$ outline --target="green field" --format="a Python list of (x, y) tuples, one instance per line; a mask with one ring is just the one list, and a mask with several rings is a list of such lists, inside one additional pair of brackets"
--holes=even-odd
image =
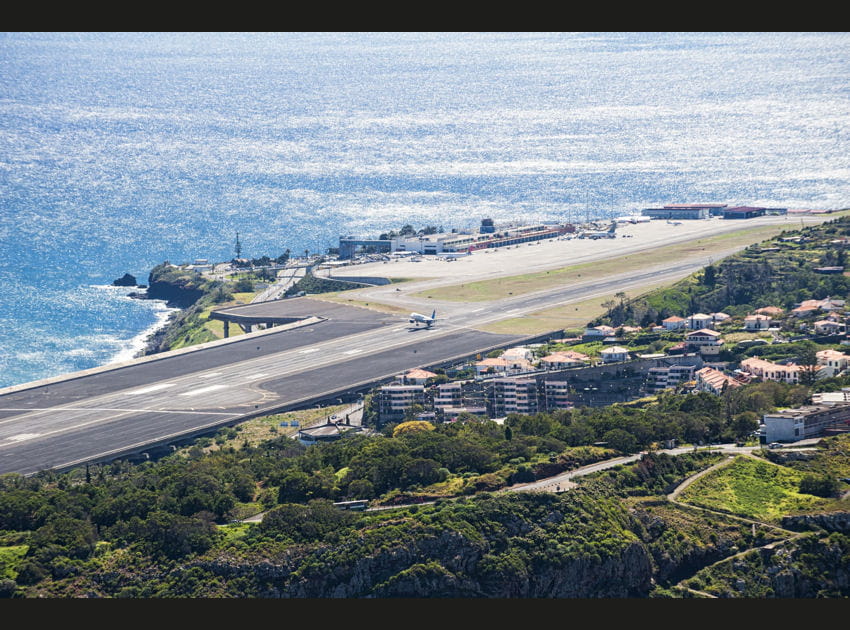
[(0, 579), (15, 579), (17, 576), (17, 567), (28, 550), (28, 545), (16, 545), (12, 546), (0, 547)]
[(754, 519), (770, 522), (778, 522), (783, 515), (828, 509), (834, 501), (800, 493), (798, 487), (805, 473), (752, 457), (739, 456), (730, 465), (708, 474), (693, 483), (679, 496), (682, 502), (711, 509), (715, 509)]

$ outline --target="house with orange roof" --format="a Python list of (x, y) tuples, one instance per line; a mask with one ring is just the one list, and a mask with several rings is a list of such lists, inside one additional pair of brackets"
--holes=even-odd
[(800, 375), (804, 367), (793, 363), (785, 365), (775, 363), (756, 357), (750, 357), (743, 360), (740, 365), (742, 370), (763, 380), (768, 380), (792, 384), (797, 384), (800, 380)]
[(405, 384), (418, 385), (424, 385), (429, 379), (437, 376), (436, 373), (426, 370), (417, 368), (409, 371), (404, 374), (403, 380)]
[(827, 349), (816, 352), (817, 364), (830, 369), (832, 376), (846, 369), (850, 363), (850, 357), (842, 352), (832, 349)]
[(552, 370), (566, 369), (586, 365), (589, 360), (589, 356), (573, 351), (563, 351), (552, 353), (540, 359), (540, 366), (545, 369)]
[(732, 387), (739, 387), (743, 384), (734, 378), (714, 368), (706, 366), (700, 369), (695, 372), (695, 389), (699, 391), (708, 392), (717, 395), (721, 394), (725, 388)]
[(663, 327), (667, 330), (677, 330), (686, 328), (687, 324), (687, 320), (684, 318), (676, 316), (671, 316), (664, 319), (661, 323)]
[(754, 313), (766, 315), (774, 317), (779, 316), (783, 314), (783, 309), (775, 306), (767, 306), (755, 310)]
[(846, 325), (842, 322), (835, 321), (832, 319), (824, 319), (812, 323), (816, 333), (824, 335), (829, 335), (844, 334), (846, 331)]
[(600, 355), (604, 363), (608, 363), (625, 361), (630, 358), (629, 351), (627, 348), (619, 346), (611, 346), (600, 351)]
[(491, 358), (489, 357), (477, 362), (474, 365), (476, 371), (476, 375), (480, 376), (486, 373), (497, 373), (506, 374), (508, 367), (508, 362), (502, 358)]
[(750, 331), (767, 330), (772, 325), (772, 319), (769, 315), (759, 313), (745, 316), (744, 321), (744, 329)]

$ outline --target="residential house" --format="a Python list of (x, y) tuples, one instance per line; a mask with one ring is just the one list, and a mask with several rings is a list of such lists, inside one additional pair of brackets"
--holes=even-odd
[(811, 316), (818, 313), (820, 310), (822, 301), (818, 300), (805, 300), (796, 307), (791, 310), (790, 314), (795, 317), (802, 317)]
[(605, 325), (598, 326), (585, 328), (584, 337), (595, 339), (602, 339), (605, 337), (614, 335), (615, 329), (612, 327)]
[(706, 366), (700, 369), (695, 372), (696, 381), (695, 388), (698, 391), (707, 392), (718, 395), (722, 393), (726, 387), (738, 387), (743, 384), (734, 378), (714, 368)]
[(690, 315), (687, 319), (687, 327), (692, 330), (697, 330), (706, 328), (710, 329), (713, 325), (713, 319), (711, 315), (700, 313)]
[(775, 363), (756, 357), (750, 357), (741, 361), (741, 369), (746, 372), (763, 380), (768, 380), (793, 384), (799, 383), (800, 379), (800, 373), (804, 370), (803, 366), (792, 364), (785, 365)]
[(477, 362), (474, 365), (477, 376), (493, 373), (506, 374), (508, 367), (508, 362), (500, 357), (496, 358), (491, 358), (489, 357)]
[(833, 376), (847, 368), (850, 363), (850, 356), (839, 351), (831, 349), (827, 349), (816, 352), (817, 364), (828, 368), (830, 372), (830, 376)]
[(776, 317), (780, 316), (785, 312), (781, 308), (773, 306), (767, 306), (755, 310), (754, 313), (759, 314), (767, 315), (772, 317)]
[(846, 331), (846, 327), (844, 323), (835, 321), (832, 319), (825, 319), (817, 321), (812, 324), (817, 334), (826, 335), (831, 335), (844, 334)]
[(699, 348), (705, 346), (722, 346), (722, 338), (721, 333), (707, 328), (703, 328), (686, 334), (685, 339), (686, 345)]
[(711, 314), (712, 319), (713, 323), (717, 323), (725, 321), (730, 319), (731, 315), (721, 312), (716, 312)]
[(821, 305), (821, 309), (825, 311), (833, 311), (840, 310), (844, 309), (845, 305), (845, 301), (828, 297), (822, 301)]
[(684, 318), (676, 316), (672, 316), (662, 320), (662, 326), (667, 330), (676, 330), (683, 329), (687, 327), (687, 320)]
[(403, 380), (404, 384), (415, 385), (424, 385), (429, 379), (437, 376), (436, 373), (426, 370), (416, 368), (418, 369), (413, 369), (404, 374)]
[(528, 348), (519, 346), (507, 349), (502, 353), (501, 357), (510, 363), (517, 361), (521, 361), (530, 362), (533, 358), (533, 352)]
[(533, 353), (530, 349), (522, 347), (509, 348), (499, 357), (507, 362), (506, 374), (516, 374), (534, 371), (534, 367), (531, 361), (533, 358)]
[(628, 349), (621, 346), (611, 346), (613, 347), (606, 348), (599, 352), (604, 363), (608, 363), (624, 361), (628, 360), (630, 357)]
[(540, 365), (543, 369), (552, 370), (566, 369), (586, 365), (589, 360), (588, 356), (584, 354), (572, 351), (559, 351), (546, 356), (540, 359)]
[(768, 330), (773, 322), (770, 316), (765, 314), (753, 314), (751, 315), (747, 315), (744, 319), (744, 328), (749, 331)]
[(845, 301), (828, 297), (822, 300), (805, 300), (798, 304), (796, 308), (792, 309), (791, 314), (798, 317), (814, 314), (818, 311), (824, 311), (828, 312), (842, 310), (845, 306)]

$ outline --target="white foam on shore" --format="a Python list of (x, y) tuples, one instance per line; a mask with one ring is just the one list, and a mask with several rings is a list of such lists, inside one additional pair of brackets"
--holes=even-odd
[(179, 311), (179, 308), (171, 308), (167, 306), (164, 301), (152, 300), (151, 303), (154, 307), (154, 311), (156, 318), (156, 322), (126, 342), (123, 348), (110, 359), (107, 364), (119, 363), (129, 361), (137, 357), (140, 352), (145, 348), (147, 340), (150, 336), (165, 327), (172, 313)]

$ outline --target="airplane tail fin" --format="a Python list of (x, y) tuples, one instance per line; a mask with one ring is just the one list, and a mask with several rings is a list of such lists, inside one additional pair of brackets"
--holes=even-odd
[(436, 318), (436, 310), (433, 310), (431, 317), (432, 320), (435, 320)]

